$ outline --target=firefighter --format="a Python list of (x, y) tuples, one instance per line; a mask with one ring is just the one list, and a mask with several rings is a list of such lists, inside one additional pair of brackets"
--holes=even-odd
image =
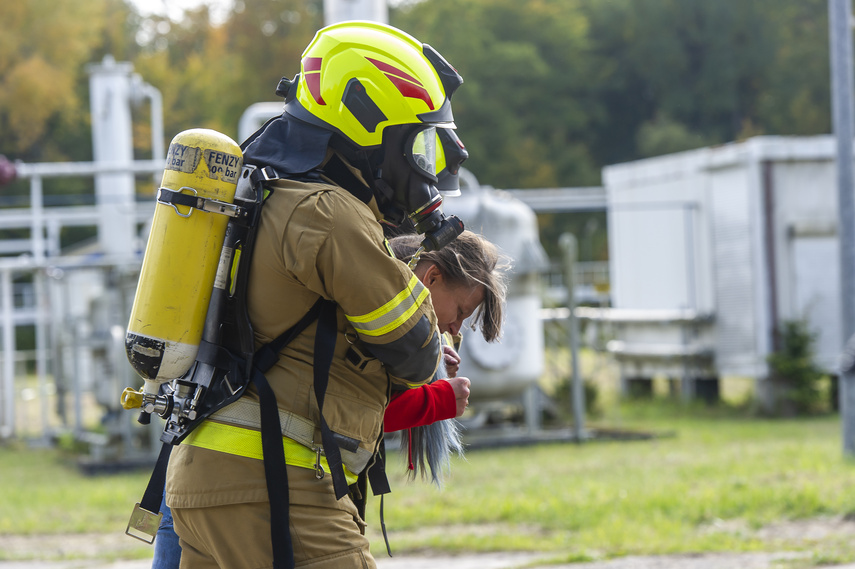
[[(255, 165), (264, 176), (268, 192), (253, 250), (248, 285), (248, 312), (259, 347), (282, 334), (318, 307), (318, 316), (275, 356), (276, 363), (265, 375), (277, 405), (283, 434), (286, 488), (264, 468), (260, 429), (228, 408), (260, 406), (263, 420), (265, 393), (253, 385), (241, 399), (202, 423), (172, 452), (167, 473), (166, 494), (182, 549), (181, 567), (283, 567), (295, 564), (320, 568), (374, 567), (361, 512), (354, 501), (363, 498), (365, 472), (376, 465), (383, 415), (393, 385), (413, 388), (431, 381), (442, 354), (437, 319), (426, 288), (406, 265), (395, 259), (384, 237), (381, 223), (397, 225), (408, 219), (423, 236), (426, 249), (439, 248), (463, 229), (442, 214), (436, 185), (436, 128), (454, 128), (450, 98), (463, 79), (433, 48), (390, 26), (369, 22), (346, 22), (321, 29), (303, 53), (300, 75), (280, 83), (277, 93), (285, 97), (284, 113), (264, 126), (243, 145), (245, 164)], [(270, 505), (276, 492), (284, 492), (287, 512), (282, 533), (282, 511)], [(325, 390), (316, 390), (321, 360), (329, 367)]]

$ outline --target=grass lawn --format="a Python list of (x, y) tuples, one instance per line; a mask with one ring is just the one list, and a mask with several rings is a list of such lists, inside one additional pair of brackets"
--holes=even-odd
[[(579, 561), (634, 554), (694, 553), (724, 551), (811, 551), (813, 563), (855, 561), (855, 540), (832, 534), (819, 537), (777, 538), (760, 529), (790, 520), (839, 519), (855, 512), (855, 462), (843, 457), (838, 416), (783, 420), (748, 418), (729, 410), (652, 402), (617, 406), (598, 420), (601, 424), (665, 435), (646, 440), (552, 444), (468, 452), (466, 460), (457, 460), (442, 491), (423, 481), (408, 482), (403, 475), (403, 461), (392, 457), (389, 470), (394, 493), (385, 498), (385, 518), (394, 552), (430, 549), (449, 552), (526, 550), (552, 552), (559, 561)], [(0, 448), (0, 536), (75, 533), (123, 533), (132, 506), (139, 499), (148, 479), (149, 472), (88, 477), (80, 473), (72, 456), (57, 450), (37, 450), (8, 446)], [(373, 498), (367, 513), (375, 555), (383, 554), (383, 541), (379, 531), (378, 500)], [(11, 558), (0, 545), (0, 560)]]
[[(621, 427), (668, 435), (653, 439), (629, 442), (591, 442), (583, 444), (548, 444), (521, 448), (473, 451), (454, 464), (452, 477), (441, 491), (423, 482), (408, 483), (400, 475), (401, 463), (395, 466), (394, 492), (385, 500), (385, 515), (392, 543), (398, 550), (427, 548), (460, 551), (524, 550), (552, 551), (563, 561), (587, 560), (626, 555), (739, 551), (808, 550), (819, 563), (855, 561), (855, 543), (841, 535), (799, 539), (758, 530), (784, 521), (841, 518), (855, 512), (855, 463), (842, 456), (839, 418), (829, 417), (794, 420), (767, 420), (743, 418), (698, 407), (684, 408), (654, 403), (622, 408)], [(373, 539), (377, 553), (382, 552), (382, 539)]]

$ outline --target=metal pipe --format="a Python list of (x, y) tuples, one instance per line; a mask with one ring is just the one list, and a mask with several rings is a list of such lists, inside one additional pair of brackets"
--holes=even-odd
[(259, 102), (251, 105), (244, 111), (239, 120), (238, 127), (238, 139), (242, 142), (255, 132), (261, 124), (274, 117), (281, 115), (284, 109), (284, 102)]
[(123, 173), (127, 172), (138, 173), (162, 173), (164, 165), (164, 160), (152, 160), (124, 161), (117, 160), (101, 162), (57, 162), (29, 163), (17, 162), (15, 167), (19, 178), (26, 178), (37, 176), (44, 178), (55, 177), (88, 176), (105, 173)]
[(159, 90), (148, 84), (144, 84), (144, 92), (150, 102), (150, 108), (152, 131), (152, 160), (162, 164), (165, 160), (164, 141), (164, 132), (163, 109), (162, 96)]
[(15, 398), (14, 385), (15, 375), (14, 371), (15, 349), (15, 328), (13, 319), (12, 276), (12, 271), (8, 269), (4, 270), (0, 269), (0, 295), (2, 295), (2, 305), (3, 323), (2, 327), (3, 345), (3, 416), (0, 422), (0, 438), (9, 438), (15, 435)]
[[(150, 110), (152, 161), (158, 162), (162, 165), (165, 161), (164, 144), (164, 128), (162, 94), (158, 89), (149, 84), (144, 82), (142, 78), (139, 74), (133, 74), (131, 81), (131, 98), (133, 103), (139, 104), (144, 100), (148, 100), (150, 105)], [(154, 173), (154, 180), (155, 185), (159, 184), (158, 173)]]
[(762, 213), (763, 217), (762, 221), (764, 234), (764, 249), (767, 274), (769, 325), (770, 344), (773, 352), (777, 352), (779, 348), (778, 332), (779, 322), (777, 263), (777, 251), (775, 235), (775, 190), (773, 178), (773, 164), (771, 160), (763, 160), (762, 165), (762, 196), (763, 204)]
[[(855, 215), (855, 196), (853, 192), (853, 133), (855, 126), (853, 119), (853, 68), (852, 19), (851, 0), (828, 0), (833, 122), (833, 131), (836, 138), (837, 150), (838, 215), (839, 225), (838, 235), (840, 254), (842, 339), (845, 344), (855, 335), (855, 225), (852, 220)], [(843, 453), (850, 455), (855, 454), (855, 372), (849, 367), (843, 369), (840, 378), (840, 408), (843, 431)]]
[(559, 245), (563, 253), (565, 280), (565, 286), (567, 290), (567, 305), (568, 309), (567, 322), (570, 341), (571, 367), (572, 379), (571, 390), (571, 402), (574, 419), (574, 436), (577, 441), (581, 441), (586, 436), (585, 429), (585, 400), (584, 387), (579, 368), (579, 337), (578, 320), (574, 314), (575, 304), (575, 280), (573, 274), (578, 255), (578, 249), (576, 237), (569, 233), (563, 233), (559, 239)]
[(40, 176), (32, 176), (30, 187), (31, 223), (31, 231), (32, 253), (34, 259), (37, 264), (43, 263), (45, 256), (43, 207), (43, 193), (42, 180)]
[(36, 302), (36, 371), (40, 401), (40, 415), (42, 427), (42, 441), (46, 444), (49, 439), (48, 383), (47, 378), (48, 356), (49, 345), (48, 340), (47, 322), (45, 307), (50, 305), (45, 300), (47, 296), (46, 292), (45, 273), (40, 270), (35, 272), (34, 279)]

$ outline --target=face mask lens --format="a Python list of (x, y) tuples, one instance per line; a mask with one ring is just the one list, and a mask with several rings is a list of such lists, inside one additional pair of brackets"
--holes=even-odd
[(436, 145), (436, 167), (436, 173), (438, 174), (447, 167), (445, 154), (441, 139), (438, 131), (437, 130), (435, 143)]
[(453, 130), (445, 128), (437, 128), (437, 182), (436, 186), (439, 192), (445, 197), (457, 196), (461, 195), (460, 189), (459, 172), (460, 166), (468, 157), (468, 153), (462, 143)]
[(415, 133), (411, 139), (410, 151), (406, 154), (412, 166), (417, 170), (431, 178), (435, 178), (437, 172), (436, 165), (436, 146), (437, 142), (436, 129), (432, 126)]

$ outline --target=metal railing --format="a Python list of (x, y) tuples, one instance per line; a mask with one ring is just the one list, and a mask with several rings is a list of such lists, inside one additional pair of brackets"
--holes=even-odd
[[(126, 173), (159, 175), (163, 169), (162, 159), (127, 163), (16, 163), (17, 178), (29, 181), (28, 207), (0, 208), (0, 226), (4, 229), (29, 229), (29, 238), (0, 239), (0, 288), (0, 335), (2, 342), (0, 353), (0, 438), (11, 437), (15, 431), (15, 366), (22, 357), (16, 346), (16, 330), (23, 326), (34, 326), (36, 341), (34, 353), (27, 358), (35, 372), (40, 392), (46, 389), (49, 364), (49, 338), (50, 306), (46, 299), (46, 274), (57, 267), (81, 265), (98, 266), (114, 265), (118, 266), (139, 265), (141, 258), (113, 258), (103, 255), (93, 257), (63, 253), (60, 247), (60, 235), (63, 228), (71, 226), (95, 226), (100, 214), (98, 206), (45, 206), (44, 183), (45, 178), (77, 178), (109, 173)], [(132, 202), (133, 212), (132, 219), (139, 224), (151, 218), (154, 207), (154, 199), (144, 202)]]

